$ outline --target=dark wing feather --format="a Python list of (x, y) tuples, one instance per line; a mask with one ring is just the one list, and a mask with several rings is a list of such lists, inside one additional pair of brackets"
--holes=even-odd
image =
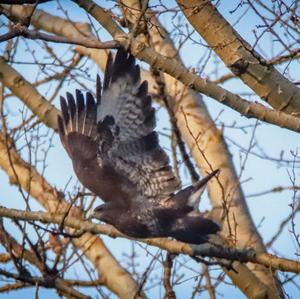
[[(78, 90), (76, 90), (76, 104), (73, 94), (67, 93), (67, 100), (63, 97), (61, 97), (61, 102), (62, 116), (58, 116), (58, 122), (59, 134), (62, 142), (68, 153), (71, 158), (80, 157), (81, 159), (88, 160), (96, 157), (97, 153), (97, 145), (96, 140), (97, 136), (96, 125), (96, 104), (92, 97), (87, 96), (86, 105), (84, 102), (84, 95)], [(90, 140), (90, 143), (83, 142), (80, 146), (72, 146), (72, 143), (80, 143), (80, 139), (85, 140)], [(72, 140), (68, 137), (72, 136)], [(86, 154), (90, 152), (89, 156)], [(75, 136), (77, 136), (77, 141)]]
[(213, 221), (209, 219), (205, 218), (199, 213), (192, 212), (186, 215), (185, 217), (176, 219), (175, 224), (172, 229), (172, 231), (170, 235), (178, 240), (188, 243), (193, 244), (201, 244), (207, 242), (210, 234), (216, 234), (220, 229), (219, 225)]
[[(97, 122), (100, 142), (99, 149), (100, 156), (104, 157), (114, 164), (116, 169), (126, 175), (133, 184), (137, 186), (142, 194), (153, 198), (154, 197), (158, 199), (167, 197), (179, 188), (179, 183), (175, 176), (169, 163), (168, 157), (162, 148), (160, 147), (157, 135), (154, 131), (155, 125), (155, 111), (153, 107), (151, 98), (148, 94), (147, 82), (140, 82), (140, 69), (135, 63), (135, 59), (123, 49), (119, 49), (116, 55), (114, 62), (110, 59), (107, 64), (107, 68), (105, 73), (104, 90), (101, 101), (97, 111)], [(111, 140), (105, 143), (101, 142), (102, 136), (109, 136)]]
[(90, 180), (91, 175), (86, 176), (86, 170), (94, 172), (89, 165), (95, 164), (95, 160), (97, 159), (97, 144), (96, 140), (97, 136), (96, 131), (96, 114), (92, 111), (96, 111), (96, 103), (88, 101), (85, 103), (83, 94), (78, 90), (76, 90), (76, 103), (72, 94), (67, 93), (66, 98), (61, 97), (61, 105), (62, 115), (58, 117), (58, 126), (60, 138), (68, 154), (72, 160), (74, 169), (78, 178), (83, 184), (86, 187), (95, 192), (94, 181)]
[[(93, 97), (90, 93), (86, 93), (86, 100), (80, 91), (76, 89), (76, 103), (72, 94), (67, 93), (66, 99), (61, 96), (61, 103), (62, 115), (58, 117), (58, 125), (60, 138), (72, 161), (75, 172), (78, 178), (84, 186), (94, 192), (105, 201), (111, 201), (118, 202), (120, 206), (125, 203), (130, 204), (129, 198), (134, 196), (136, 189), (125, 176), (115, 171), (114, 167), (107, 165), (100, 160), (98, 154), (98, 141), (99, 135), (97, 131), (96, 115), (97, 111), (97, 107)], [(97, 101), (100, 102), (99, 95)]]

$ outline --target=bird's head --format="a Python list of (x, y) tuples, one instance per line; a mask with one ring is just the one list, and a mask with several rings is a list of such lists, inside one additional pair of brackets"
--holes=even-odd
[(96, 207), (93, 212), (92, 217), (109, 224), (114, 224), (118, 211), (115, 209), (114, 209), (113, 205), (109, 204), (110, 203), (106, 203)]

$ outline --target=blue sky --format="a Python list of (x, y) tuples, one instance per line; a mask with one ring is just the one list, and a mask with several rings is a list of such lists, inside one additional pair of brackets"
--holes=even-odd
[[(256, 198), (248, 198), (247, 202), (255, 223), (260, 224), (259, 229), (265, 241), (269, 240), (277, 230), (280, 221), (289, 215), (291, 210), (292, 192), (270, 193)], [(279, 165), (272, 161), (249, 155), (242, 178), (242, 186), (246, 195), (270, 189), (276, 186), (287, 186), (291, 185), (289, 178), (290, 165)], [(255, 132), (255, 139), (259, 147), (254, 150), (258, 154), (267, 153), (270, 157), (278, 158), (283, 150), (283, 157), (292, 160), (292, 152), (299, 152), (299, 135), (293, 132), (270, 125), (260, 123)], [(63, 187), (71, 176), (73, 186), (76, 182), (71, 163), (56, 135), (53, 142), (54, 147), (50, 151), (47, 161), (46, 179), (59, 189)], [(230, 150), (238, 173), (245, 155), (235, 144), (248, 148), (253, 130), (249, 129), (244, 132), (236, 128), (225, 127), (224, 131), (225, 139)], [(202, 96), (214, 120), (219, 115), (217, 123), (220, 128), (222, 123), (228, 126), (236, 122), (238, 126), (254, 125), (257, 121), (247, 119), (226, 107), (207, 97)], [(0, 171), (1, 186), (0, 191), (1, 205), (18, 208), (24, 208), (24, 204), (20, 204), (20, 196), (16, 188), (9, 186), (6, 174)], [(253, 31), (260, 22), (254, 13), (248, 12), (234, 28), (251, 44), (256, 40)], [(206, 48), (195, 44), (191, 41), (187, 41), (180, 53), (185, 65), (192, 68), (206, 52)], [(274, 248), (279, 255), (295, 259), (295, 243), (292, 236), (288, 231), (290, 225), (276, 242)], [(124, 247), (129, 253), (130, 242), (123, 239), (103, 238), (115, 256), (122, 257), (124, 253)], [(236, 6), (239, 1), (221, 2), (220, 11), (232, 25), (236, 21), (246, 8), (246, 6), (233, 14), (228, 13)], [(12, 112), (9, 119), (10, 125), (14, 126), (20, 119), (21, 102), (11, 97), (5, 107)], [(260, 46), (266, 59), (272, 57), (273, 53), (279, 53), (281, 49), (277, 42), (273, 48), (270, 37), (266, 35), (260, 40)], [(61, 3), (67, 8), (71, 18), (77, 21), (87, 21), (86, 14), (68, 1)], [(36, 79), (37, 69), (33, 66), (21, 64), (12, 64), (30, 82)], [(231, 80), (222, 86), (235, 93), (249, 93), (250, 89), (238, 80)], [(224, 284), (217, 290), (227, 298), (244, 298), (237, 288)], [(151, 259), (140, 245), (135, 245), (139, 254), (140, 272), (144, 271)], [(26, 50), (26, 44), (21, 40), (16, 58), (19, 61), (32, 61), (32, 56)], [(157, 114), (159, 131), (169, 132), (163, 128), (169, 127), (166, 114), (161, 108)], [(188, 280), (175, 288), (179, 298), (185, 298), (186, 292), (191, 290), (192, 280)], [(203, 76), (210, 75), (211, 79), (215, 79), (212, 74), (217, 70), (214, 62), (217, 58), (211, 57), (204, 69)], [(28, 289), (17, 292), (12, 292), (4, 298), (19, 298), (23, 295), (27, 298), (34, 296), (34, 289)], [(295, 62), (289, 65), (289, 77), (299, 80), (299, 62)], [(52, 9), (57, 4), (48, 3), (38, 6), (50, 13), (63, 16), (62, 12)], [(50, 96), (56, 84), (40, 86), (39, 92), (46, 97)], [(161, 17), (161, 21), (167, 29), (172, 30), (172, 16), (164, 13)], [(51, 44), (56, 53), (65, 53), (70, 56), (71, 54), (67, 46)], [(79, 86), (74, 82), (67, 82), (59, 94), (74, 90)], [(93, 62), (87, 62), (89, 77), (94, 78), (98, 70)], [(291, 284), (287, 284), (285, 291), (294, 298), (297, 298), (298, 290)], [(41, 289), (40, 298), (55, 298), (55, 292)], [(229, 72), (221, 61), (218, 68), (218, 76)], [(94, 90), (94, 82), (90, 80), (83, 80), (89, 89)], [(160, 137), (163, 145), (169, 148), (169, 138)], [(110, 40), (110, 36), (101, 29), (100, 34), (103, 39)], [(247, 100), (260, 101), (256, 96), (244, 96)], [(185, 268), (184, 272), (187, 278), (195, 275)], [(41, 62), (44, 58), (42, 51), (35, 54)], [(208, 201), (206, 197), (203, 201), (202, 209), (208, 208)], [(188, 183), (188, 177), (182, 168), (184, 182)], [(204, 42), (198, 35), (194, 33), (193, 38), (198, 41)], [(34, 47), (36, 41), (28, 41), (29, 47)], [(79, 265), (76, 273), (85, 273)], [(160, 274), (161, 268), (158, 263), (156, 272)], [(152, 296), (159, 294), (159, 289), (154, 290)], [(33, 204), (34, 208), (38, 209), (42, 208), (37, 204)], [(299, 178), (299, 171), (296, 167), (295, 173)], [(53, 102), (58, 105), (58, 97)], [(282, 35), (282, 28), (277, 28)], [(298, 177), (296, 183), (300, 184)], [(200, 268), (194, 264), (195, 269)], [(11, 229), (17, 234), (17, 230)], [(206, 298), (206, 294), (200, 298)], [(5, 46), (4, 42), (0, 48)], [(285, 67), (280, 65), (279, 69)], [(103, 1), (98, 2), (103, 5)], [(0, 33), (4, 30), (0, 28)]]

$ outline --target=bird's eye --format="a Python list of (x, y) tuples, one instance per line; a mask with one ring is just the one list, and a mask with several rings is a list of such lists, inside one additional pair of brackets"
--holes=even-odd
[(103, 211), (103, 206), (105, 205), (99, 205), (101, 206), (97, 206), (94, 210), (95, 212), (99, 212)]

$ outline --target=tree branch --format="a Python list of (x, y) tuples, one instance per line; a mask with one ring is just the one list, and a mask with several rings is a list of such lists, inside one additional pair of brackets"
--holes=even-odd
[[(300, 122), (299, 118), (280, 111), (276, 111), (268, 108), (258, 103), (252, 103), (220, 87), (213, 83), (201, 78), (188, 70), (180, 64), (172, 59), (162, 55), (154, 51), (143, 43), (136, 39), (128, 37), (107, 13), (103, 9), (89, 1), (72, 0), (86, 9), (91, 9), (91, 13), (109, 32), (113, 36), (116, 43), (126, 47), (131, 43), (131, 52), (140, 59), (145, 61), (154, 68), (159, 69), (177, 79), (187, 86), (212, 98), (238, 112), (242, 115), (248, 118), (255, 118), (262, 121), (297, 132), (300, 132)], [(32, 22), (37, 23), (37, 17), (43, 17), (47, 18), (42, 11), (36, 10), (33, 16)], [(68, 40), (72, 40), (72, 33), (62, 25), (60, 34), (66, 34)], [(20, 11), (13, 7), (9, 10), (6, 5), (7, 13), (12, 13), (19, 17), (22, 15)], [(73, 26), (73, 30), (78, 31), (76, 36), (80, 35), (80, 30)], [(49, 29), (53, 31), (53, 28), (46, 27), (45, 30)], [(52, 16), (56, 19), (60, 18)], [(101, 60), (102, 64), (105, 61)], [(68, 23), (66, 20), (64, 23)]]
[[(186, 254), (190, 256), (198, 256), (225, 259), (233, 261), (238, 261), (242, 263), (251, 262), (263, 265), (274, 270), (278, 270), (288, 272), (300, 273), (300, 262), (278, 257), (267, 253), (261, 253), (251, 249), (239, 249), (231, 247), (224, 247), (219, 245), (206, 243), (201, 245), (191, 245), (180, 242), (162, 238), (146, 239), (134, 239), (123, 234), (112, 226), (108, 225), (95, 224), (89, 221), (77, 219), (79, 217), (68, 216), (65, 220), (65, 225), (71, 228), (84, 232), (89, 232), (95, 234), (104, 234), (113, 237), (121, 237), (140, 241), (150, 245), (156, 246), (169, 252), (175, 254)], [(51, 223), (60, 224), (65, 215), (56, 213), (25, 211), (0, 207), (0, 215), (3, 217), (27, 221), (38, 221), (44, 223)]]
[(18, 5), (29, 4), (44, 3), (52, 1), (53, 0), (0, 0), (0, 4)]
[(46, 288), (55, 288), (60, 291), (65, 295), (70, 296), (75, 299), (89, 299), (92, 297), (88, 296), (87, 296), (76, 290), (65, 284), (65, 283), (62, 279), (58, 278), (52, 280), (48, 280), (42, 277), (27, 276), (22, 274), (15, 274), (2, 269), (0, 269), (0, 275), (30, 284), (34, 286), (37, 284)]
[(59, 111), (42, 96), (38, 92), (29, 82), (8, 64), (6, 62), (3, 57), (0, 56), (0, 80), (2, 81), (3, 85), (10, 89), (39, 119), (41, 121), (46, 125), (56, 130), (57, 128), (57, 118)]
[(81, 35), (74, 37), (70, 37), (66, 38), (62, 36), (57, 36), (51, 35), (41, 32), (34, 30), (30, 30), (25, 26), (18, 24), (13, 27), (13, 29), (7, 33), (0, 36), (0, 43), (2, 42), (18, 36), (22, 36), (30, 39), (37, 40), (42, 40), (50, 42), (71, 44), (84, 46), (85, 47), (99, 49), (109, 49), (118, 48), (119, 46), (118, 41), (113, 41), (101, 42), (95, 39), (88, 38)]
[(72, 0), (83, 8), (95, 18), (123, 47), (127, 48), (129, 47), (132, 54), (150, 65), (153, 69), (158, 69), (170, 75), (174, 78), (180, 81), (185, 85), (199, 92), (203, 93), (249, 118), (253, 118), (295, 131), (300, 133), (300, 120), (299, 118), (280, 111), (275, 111), (257, 103), (251, 103), (236, 95), (206, 80), (200, 78), (200, 77), (189, 71), (181, 64), (168, 57), (162, 55), (156, 52), (138, 39), (128, 37), (105, 10), (89, 0)]
[(232, 71), (236, 75), (256, 93), (261, 98), (277, 110), (300, 116), (300, 89), (285, 77), (271, 65), (266, 63), (265, 59), (258, 54), (229, 24), (218, 11), (216, 7), (209, 1), (205, 0), (176, 0), (187, 19), (199, 34), (205, 39), (208, 44)]

